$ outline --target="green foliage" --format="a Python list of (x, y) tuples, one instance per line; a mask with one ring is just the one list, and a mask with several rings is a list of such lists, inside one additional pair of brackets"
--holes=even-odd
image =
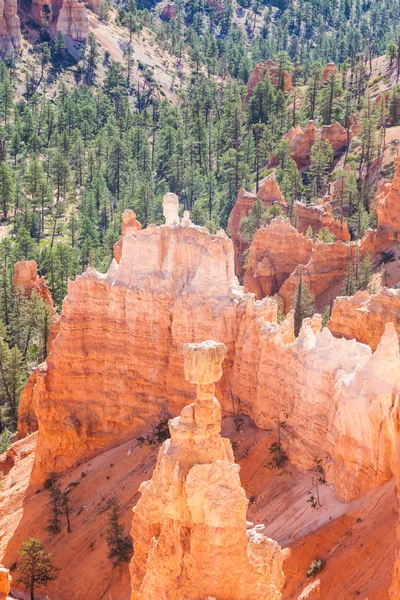
[(308, 287), (303, 281), (302, 271), (300, 272), (299, 281), (295, 293), (293, 301), (293, 306), (295, 311), (294, 318), (294, 331), (296, 338), (298, 335), (302, 325), (303, 319), (312, 316), (314, 312), (315, 299)]
[(132, 543), (128, 537), (124, 536), (124, 525), (120, 521), (120, 506), (117, 500), (115, 499), (110, 502), (110, 508), (108, 522), (107, 536), (106, 538), (109, 551), (108, 557), (112, 560), (114, 567), (115, 567), (124, 562), (130, 560), (132, 553)]
[(243, 218), (240, 224), (240, 234), (243, 241), (247, 243), (251, 243), (253, 239), (254, 235), (258, 229), (265, 225), (268, 219), (268, 214), (261, 200), (257, 199), (253, 204), (249, 212), (248, 217)]
[(335, 240), (335, 236), (334, 235), (327, 227), (323, 227), (318, 233), (316, 237), (317, 240), (322, 242), (325, 243), (331, 243)]
[(36, 588), (46, 586), (51, 581), (56, 580), (58, 569), (53, 564), (51, 558), (51, 554), (45, 552), (42, 541), (36, 538), (31, 539), (22, 543), (18, 552), (22, 557), (18, 564), (19, 577), (18, 582), (23, 584), (30, 592), (30, 599), (34, 600), (34, 595)]
[(372, 260), (370, 255), (366, 255), (361, 263), (360, 272), (360, 285), (361, 289), (365, 290), (369, 289), (372, 277)]

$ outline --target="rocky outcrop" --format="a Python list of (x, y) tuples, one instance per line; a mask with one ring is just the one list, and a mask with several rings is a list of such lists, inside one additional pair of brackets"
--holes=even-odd
[(176, 15), (176, 8), (174, 3), (172, 2), (168, 2), (162, 9), (160, 14), (162, 19), (169, 21), (175, 17)]
[(75, 41), (82, 42), (86, 40), (89, 32), (88, 14), (86, 10), (84, 2), (77, 0), (52, 0), (49, 2), (42, 0), (33, 0), (32, 4), (31, 13), (34, 20), (39, 23), (43, 23), (46, 18), (50, 24), (50, 34), (53, 39), (59, 31)]
[(250, 193), (243, 189), (240, 190), (235, 204), (229, 216), (228, 223), (228, 232), (232, 239), (234, 248), (235, 266), (235, 273), (240, 279), (244, 274), (244, 252), (249, 248), (249, 244), (243, 241), (240, 235), (240, 225), (243, 218), (247, 217), (253, 204), (256, 199), (261, 199), (266, 209), (270, 208), (274, 204), (279, 204), (284, 212), (287, 210), (287, 205), (273, 174), (262, 180), (258, 193)]
[(288, 142), (290, 147), (290, 154), (299, 169), (302, 169), (309, 166), (311, 158), (311, 149), (316, 140), (316, 130), (314, 122), (310, 120), (305, 130), (299, 125), (291, 129), (283, 138), (283, 140)]
[(13, 285), (15, 289), (21, 289), (26, 296), (30, 297), (33, 292), (35, 292), (43, 299), (50, 311), (54, 314), (55, 312), (54, 303), (44, 277), (43, 276), (39, 277), (37, 271), (37, 264), (35, 260), (23, 260), (16, 263), (14, 267)]
[(319, 139), (328, 141), (331, 145), (335, 154), (347, 146), (348, 142), (347, 130), (337, 122), (330, 125), (324, 125), (321, 130), (317, 130), (313, 121), (310, 120), (305, 130), (299, 125), (291, 129), (282, 139), (289, 143), (290, 149), (290, 154), (299, 169), (303, 169), (308, 167), (311, 161), (312, 147), (317, 140)]
[(322, 81), (325, 82), (332, 77), (334, 77), (337, 75), (338, 71), (336, 64), (333, 62), (329, 62), (324, 68), (321, 78)]
[(334, 335), (356, 340), (369, 345), (374, 351), (378, 345), (387, 323), (392, 322), (396, 327), (400, 328), (400, 290), (383, 288), (379, 293), (370, 295), (367, 291), (359, 291), (352, 297), (337, 297), (334, 303), (330, 320), (328, 326)]
[(345, 242), (350, 240), (350, 235), (346, 221), (335, 220), (332, 214), (332, 208), (329, 202), (321, 204), (305, 204), (301, 202), (295, 202), (293, 206), (293, 220), (299, 232), (304, 234), (310, 226), (315, 236), (321, 229), (326, 227), (334, 234), (337, 239)]
[(327, 465), (327, 476), (334, 483), (342, 498), (357, 497), (360, 489), (372, 487), (378, 483), (390, 479), (398, 459), (395, 454), (396, 446), (396, 438), (399, 428), (398, 416), (400, 391), (400, 360), (398, 336), (391, 322), (386, 327), (376, 351), (360, 369), (347, 378), (341, 378), (335, 386), (335, 395), (336, 413), (328, 434), (328, 439), (332, 448), (333, 461)]
[(115, 243), (113, 248), (114, 252), (114, 257), (119, 264), (122, 254), (123, 237), (127, 234), (131, 235), (135, 237), (137, 231), (141, 230), (142, 226), (140, 222), (136, 219), (136, 215), (134, 211), (130, 209), (126, 209), (122, 214), (122, 224), (121, 222), (122, 235), (120, 239)]
[(244, 285), (246, 292), (252, 292), (259, 299), (276, 294), (285, 281), (299, 264), (308, 264), (313, 248), (313, 241), (308, 237), (301, 234), (291, 226), (288, 220), (278, 217), (267, 226), (257, 231), (249, 250), (248, 264), (244, 278)]
[(58, 15), (56, 26), (57, 31), (69, 36), (74, 40), (82, 42), (87, 39), (89, 32), (89, 26), (88, 15), (84, 3), (77, 0), (63, 0), (61, 8)]
[(395, 175), (391, 185), (386, 185), (383, 191), (375, 200), (378, 222), (378, 228), (397, 236), (400, 230), (400, 160), (398, 160)]
[[(276, 433), (279, 422), (283, 417), (287, 425), (282, 433), (282, 444), (290, 459), (301, 470), (313, 469), (320, 458), (340, 496), (356, 497), (371, 487), (386, 482), (391, 473), (393, 426), (387, 423), (389, 389), (393, 404), (398, 396), (385, 357), (391, 355), (391, 346), (385, 342), (369, 367), (364, 367), (371, 356), (371, 348), (354, 340), (336, 339), (327, 328), (320, 331), (321, 317), (306, 320), (298, 337), (294, 341), (292, 312), (283, 323), (277, 324), (277, 303), (269, 298), (260, 301), (241, 291), (233, 272), (233, 245), (224, 234), (211, 235), (203, 228), (179, 225), (151, 227), (124, 236), (120, 264), (114, 260), (106, 276), (90, 270), (69, 285), (69, 294), (64, 302), (59, 332), (47, 361), (47, 371), (38, 372), (31, 399), (39, 424), (38, 442), (31, 482), (40, 485), (49, 471), (61, 471), (128, 438), (139, 427), (149, 427), (181, 411), (192, 391), (183, 378), (182, 346), (188, 340), (194, 343), (212, 336), (228, 347), (225, 373), (217, 386), (223, 409), (249, 415), (258, 427)], [(352, 245), (337, 242), (333, 244), (316, 244), (303, 272), (313, 292), (320, 293), (347, 262)], [(348, 474), (348, 485), (344, 488), (339, 476), (335, 479), (336, 460), (339, 472)], [(281, 287), (281, 291), (298, 274), (297, 269)], [(344, 430), (346, 439), (338, 438)]]
[(184, 408), (180, 416), (169, 422), (171, 438), (164, 443), (159, 453), (152, 479), (142, 484), (140, 488), (142, 495), (135, 508), (131, 534), (134, 541), (135, 553), (131, 564), (132, 600), (196, 600), (200, 598), (228, 598), (232, 600), (279, 600), (284, 582), (282, 553), (278, 544), (262, 535), (263, 525), (254, 527), (246, 521), (248, 501), (239, 480), (239, 467), (235, 464), (230, 441), (221, 437), (221, 417), (220, 406), (214, 395), (214, 384), (222, 375), (222, 362), (226, 354), (226, 346), (211, 341), (198, 344), (184, 345), (185, 365), (185, 378), (198, 388), (195, 402)]
[(0, 53), (3, 57), (20, 49), (21, 45), (21, 39), (20, 20), (17, 14), (17, 0), (0, 0)]
[(292, 83), (290, 74), (285, 70), (281, 73), (279, 69), (279, 65), (269, 58), (263, 63), (257, 64), (255, 68), (250, 75), (247, 84), (247, 92), (244, 103), (247, 104), (253, 93), (258, 83), (263, 81), (267, 76), (273, 86), (277, 87), (280, 85), (280, 79), (283, 78), (283, 88), (285, 92), (291, 91)]
[(7, 600), (10, 590), (11, 577), (9, 573), (9, 569), (6, 568), (2, 565), (0, 565), (0, 600)]
[[(102, 275), (90, 269), (74, 282), (69, 282), (68, 295), (64, 302), (58, 333), (47, 361), (47, 373), (34, 388), (33, 401), (39, 425), (39, 438), (32, 481), (41, 481), (45, 472), (64, 470), (81, 459), (95, 454), (129, 434), (137, 427), (179, 413), (190, 390), (182, 377), (181, 346), (187, 341), (197, 341), (211, 332), (231, 349), (234, 343), (237, 303), (241, 296), (233, 269), (233, 249), (231, 240), (223, 233), (211, 236), (204, 228), (178, 225), (173, 227), (152, 225), (131, 235), (129, 228), (123, 239), (120, 263), (114, 259), (107, 274)], [(229, 386), (224, 378), (220, 387)]]
[(348, 137), (347, 130), (341, 125), (337, 122), (330, 125), (326, 125), (322, 126), (321, 135), (321, 140), (325, 140), (329, 142), (332, 147), (335, 154), (346, 147), (348, 144)]
[(309, 262), (304, 265), (298, 265), (291, 275), (283, 284), (279, 291), (279, 295), (283, 302), (285, 313), (292, 307), (293, 301), (300, 277), (300, 273), (302, 273), (303, 283), (307, 284), (311, 292), (315, 297), (316, 305), (323, 307), (330, 303), (331, 299), (337, 295), (333, 287), (343, 281), (348, 263), (354, 263), (356, 248), (354, 243), (345, 243), (339, 241), (331, 243), (327, 243), (315, 242), (313, 250)]

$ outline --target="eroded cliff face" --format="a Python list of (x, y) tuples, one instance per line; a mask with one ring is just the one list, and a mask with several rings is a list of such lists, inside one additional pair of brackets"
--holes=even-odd
[(84, 42), (88, 38), (89, 29), (88, 14), (86, 10), (84, 2), (77, 0), (42, 0), (33, 0), (31, 11), (33, 19), (39, 23), (43, 23), (45, 18), (49, 19), (50, 25), (50, 35), (54, 38), (58, 31), (68, 36), (73, 40), (80, 42)]
[(243, 241), (240, 235), (240, 225), (243, 218), (247, 217), (253, 204), (256, 199), (261, 199), (266, 209), (270, 208), (274, 204), (279, 204), (285, 213), (287, 209), (287, 204), (275, 179), (273, 174), (262, 181), (259, 190), (256, 194), (248, 192), (243, 189), (240, 190), (235, 204), (229, 216), (228, 223), (228, 232), (232, 239), (234, 248), (235, 272), (239, 278), (243, 277), (245, 271), (244, 266), (244, 252), (249, 248), (249, 244)]
[(290, 225), (289, 221), (278, 217), (267, 226), (262, 228), (256, 232), (249, 250), (248, 263), (243, 282), (246, 291), (254, 293), (258, 299), (277, 293), (284, 282), (299, 264), (307, 264), (310, 260), (314, 245), (310, 238), (301, 234)]
[(385, 230), (386, 232), (396, 234), (396, 240), (400, 227), (400, 158), (397, 162), (397, 168), (392, 183), (385, 185), (384, 190), (380, 193), (375, 200), (377, 216), (378, 218), (378, 228)]
[(9, 573), (9, 569), (6, 568), (2, 565), (0, 565), (0, 600), (7, 600), (8, 595), (10, 591), (10, 587), (11, 577)]
[(44, 277), (39, 277), (37, 270), (37, 264), (35, 260), (23, 260), (16, 263), (14, 267), (13, 285), (15, 289), (20, 288), (26, 296), (30, 297), (33, 292), (36, 292), (44, 301), (52, 314), (55, 313), (54, 303)]
[(386, 323), (392, 322), (398, 329), (400, 325), (400, 290), (383, 288), (376, 294), (371, 294), (367, 291), (359, 291), (352, 297), (337, 297), (334, 303), (330, 320), (328, 326), (334, 335), (356, 340), (369, 345), (374, 351), (377, 347), (384, 331)]
[[(184, 343), (207, 338), (211, 332), (232, 350), (234, 346), (239, 293), (237, 280), (233, 272), (233, 243), (223, 234), (213, 236), (202, 228), (180, 225), (152, 227), (135, 232), (135, 238), (127, 232), (123, 240), (120, 264), (114, 259), (106, 276), (90, 270), (69, 284), (68, 295), (64, 302), (58, 333), (47, 361), (47, 371), (33, 389), (32, 400), (39, 423), (39, 437), (32, 482), (41, 482), (46, 472), (64, 470), (81, 459), (97, 453), (106, 446), (115, 443), (140, 425), (154, 423), (179, 412), (191, 391), (182, 376), (183, 368), (181, 349)], [(221, 384), (222, 390), (229, 385), (224, 378)]]
[(257, 64), (255, 68), (250, 75), (247, 85), (247, 92), (244, 104), (246, 105), (250, 99), (258, 83), (263, 81), (267, 76), (274, 87), (282, 86), (285, 92), (291, 91), (292, 83), (291, 77), (288, 72), (284, 70), (280, 72), (278, 64), (269, 58), (263, 63)]
[(333, 217), (331, 204), (328, 201), (320, 204), (305, 204), (301, 202), (295, 202), (293, 206), (293, 219), (299, 232), (304, 234), (310, 226), (315, 236), (321, 229), (326, 227), (334, 234), (337, 239), (345, 242), (350, 240), (350, 235), (346, 220), (341, 221)]
[(19, 50), (21, 45), (21, 39), (20, 20), (17, 14), (17, 0), (0, 0), (0, 53), (3, 57), (8, 54)]
[(157, 459), (157, 463), (152, 479), (142, 484), (140, 488), (142, 495), (135, 508), (131, 534), (135, 544), (135, 553), (131, 564), (132, 600), (196, 600), (200, 598), (228, 598), (232, 600), (279, 600), (284, 582), (282, 553), (278, 544), (262, 535), (263, 526), (254, 527), (246, 521), (248, 501), (239, 480), (239, 467), (235, 464), (230, 441), (221, 437), (221, 415), (219, 403), (214, 396), (214, 384), (222, 375), (222, 362), (226, 354), (226, 347), (222, 344), (209, 341), (201, 344), (188, 344), (184, 346), (186, 379), (197, 386), (196, 401), (182, 410), (181, 415), (169, 422), (171, 439), (164, 442)]
[(300, 233), (290, 225), (289, 221), (279, 217), (267, 226), (259, 230), (255, 235), (249, 251), (248, 265), (244, 278), (245, 291), (255, 293), (258, 299), (277, 293), (282, 301), (284, 312), (287, 313), (293, 306), (293, 302), (301, 271), (303, 279), (316, 299), (317, 306), (323, 307), (331, 301), (331, 295), (336, 296), (335, 286), (343, 280), (348, 263), (353, 263), (356, 255), (356, 247), (354, 243), (344, 243), (340, 241), (332, 243), (313, 242), (310, 238)]

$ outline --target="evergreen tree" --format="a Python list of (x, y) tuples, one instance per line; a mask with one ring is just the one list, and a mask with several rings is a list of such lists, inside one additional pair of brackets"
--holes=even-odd
[(23, 584), (30, 591), (30, 600), (35, 600), (35, 594), (36, 588), (46, 586), (51, 581), (56, 579), (58, 570), (53, 564), (51, 558), (51, 554), (45, 552), (42, 541), (36, 538), (31, 539), (22, 543), (20, 547), (19, 552), (22, 558), (18, 565), (19, 575), (18, 582)]

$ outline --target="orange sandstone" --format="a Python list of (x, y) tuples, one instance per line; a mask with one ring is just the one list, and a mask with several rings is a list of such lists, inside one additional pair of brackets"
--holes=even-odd
[(350, 235), (346, 221), (341, 222), (333, 217), (331, 203), (315, 204), (305, 204), (301, 202), (295, 202), (293, 206), (293, 219), (299, 232), (306, 233), (310, 226), (315, 236), (322, 228), (328, 228), (335, 236), (339, 240), (345, 241), (350, 241)]
[(282, 568), (283, 558), (279, 545), (262, 534), (263, 526), (254, 527), (246, 522), (248, 501), (239, 480), (239, 467), (235, 464), (230, 441), (221, 437), (221, 417), (220, 406), (214, 395), (214, 383), (222, 376), (222, 362), (226, 354), (226, 347), (222, 344), (210, 341), (199, 344), (184, 345), (185, 367), (185, 379), (198, 386), (196, 401), (182, 410), (180, 417), (171, 420), (169, 424), (171, 438), (164, 443), (159, 453), (152, 479), (143, 483), (140, 488), (142, 495), (134, 510), (132, 529), (135, 551), (131, 564), (132, 600), (196, 600), (200, 598), (228, 598), (232, 600), (280, 600), (284, 579)]
[(44, 301), (52, 313), (55, 313), (54, 303), (44, 277), (43, 276), (39, 277), (37, 273), (37, 265), (35, 260), (23, 260), (16, 263), (14, 267), (14, 271), (13, 282), (14, 288), (18, 288), (22, 289), (25, 295), (29, 297), (35, 291)]
[(243, 189), (240, 190), (235, 204), (229, 216), (228, 223), (228, 232), (232, 239), (234, 248), (235, 258), (235, 272), (238, 277), (243, 277), (244, 273), (244, 251), (250, 246), (240, 238), (240, 225), (243, 218), (247, 217), (254, 202), (258, 199), (261, 199), (266, 209), (270, 208), (273, 204), (279, 204), (285, 212), (287, 208), (287, 205), (273, 174), (272, 174), (261, 182), (261, 185), (257, 193), (250, 193)]

